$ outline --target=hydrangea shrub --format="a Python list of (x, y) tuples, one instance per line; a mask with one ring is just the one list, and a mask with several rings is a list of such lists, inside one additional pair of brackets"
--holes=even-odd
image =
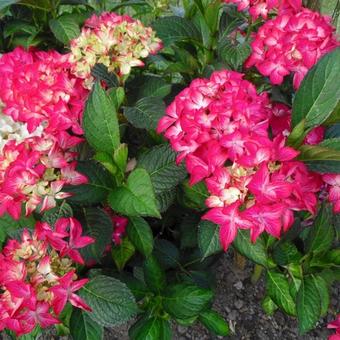
[(215, 335), (226, 336), (231, 332), (227, 321), (213, 310), (215, 263), (243, 257), (254, 264), (253, 284), (263, 275), (266, 285), (262, 306), (269, 315), (279, 310), (296, 319), (301, 334), (311, 331), (321, 318), (329, 314), (329, 339), (339, 339), (339, 311), (330, 310), (330, 288), (340, 280), (339, 218), (340, 206), (340, 123), (339, 107), (340, 89), (340, 49), (336, 26), (339, 3), (327, 15), (302, 0), (202, 0), (173, 2), (169, 0), (101, 2), (85, 1), (15, 1), (0, 3), (0, 240), (2, 247), (0, 255), (0, 330), (15, 338), (21, 336), (38, 337), (44, 328), (55, 327), (58, 336), (68, 335), (75, 339), (103, 339), (105, 326), (111, 328), (130, 321), (129, 335), (131, 339), (172, 339), (171, 323), (187, 326), (199, 322)]

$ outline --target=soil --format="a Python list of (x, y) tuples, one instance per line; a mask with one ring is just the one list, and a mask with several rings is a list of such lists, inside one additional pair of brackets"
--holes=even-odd
[[(340, 284), (332, 288), (331, 308), (331, 312), (317, 324), (317, 327), (306, 335), (298, 336), (297, 324), (296, 320), (278, 311), (272, 316), (266, 315), (262, 309), (261, 302), (265, 292), (264, 280), (260, 279), (256, 284), (252, 284), (250, 280), (252, 272), (252, 265), (248, 263), (243, 270), (235, 266), (228, 253), (221, 259), (217, 269), (217, 278), (216, 297), (214, 305), (214, 309), (220, 313), (229, 323), (230, 328), (232, 332), (231, 336), (225, 338), (212, 335), (200, 324), (195, 324), (191, 327), (185, 327), (177, 325), (173, 325), (173, 340), (215, 340), (219, 339), (240, 340), (326, 340), (332, 332), (326, 328), (328, 322), (335, 318), (336, 312), (340, 312)], [(106, 329), (104, 337), (105, 340), (128, 340), (128, 329), (129, 325), (122, 325), (112, 329)], [(48, 331), (42, 336), (42, 340), (59, 339), (53, 333), (53, 331)], [(59, 337), (60, 340), (67, 340), (69, 337)]]

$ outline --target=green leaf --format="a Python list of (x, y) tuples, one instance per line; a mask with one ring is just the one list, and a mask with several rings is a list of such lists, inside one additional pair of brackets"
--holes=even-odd
[(160, 212), (162, 213), (166, 211), (172, 205), (175, 200), (176, 196), (176, 188), (173, 188), (168, 190), (160, 192), (161, 193), (156, 194), (157, 204), (157, 206)]
[(261, 304), (263, 309), (267, 315), (273, 315), (276, 310), (278, 309), (278, 307), (271, 298), (267, 295), (266, 295)]
[(302, 256), (294, 244), (289, 242), (278, 243), (277, 245), (273, 250), (273, 258), (276, 263), (281, 266), (284, 266), (291, 263), (298, 263), (302, 257)]
[(220, 0), (214, 0), (209, 3), (206, 7), (204, 11), (204, 14), (206, 22), (210, 30), (213, 34), (217, 32), (218, 28), (220, 13), (219, 8), (220, 10), (221, 4)]
[(73, 340), (97, 340), (103, 339), (104, 331), (103, 327), (91, 319), (85, 312), (80, 309), (74, 309), (70, 321), (70, 329)]
[(240, 69), (245, 61), (251, 53), (251, 49), (248, 42), (238, 43), (236, 44), (229, 40), (225, 39), (219, 43), (218, 50), (219, 57), (225, 62), (234, 70)]
[(300, 335), (314, 328), (316, 323), (321, 315), (321, 305), (320, 296), (314, 280), (312, 276), (308, 276), (303, 279), (297, 295), (296, 302), (298, 324)]
[(83, 124), (85, 136), (90, 145), (98, 151), (103, 151), (111, 154), (120, 144), (120, 137), (118, 120), (115, 105), (98, 82), (95, 84), (86, 104), (83, 121)]
[(248, 258), (256, 263), (265, 267), (269, 266), (268, 265), (268, 257), (265, 244), (262, 238), (257, 239), (256, 243), (252, 243), (250, 239), (250, 235), (248, 230), (238, 230), (237, 236), (234, 241), (233, 245), (239, 253)]
[(330, 296), (328, 286), (326, 282), (322, 276), (318, 274), (314, 274), (316, 275), (311, 275), (311, 277), (314, 281), (314, 284), (318, 292), (320, 298), (321, 308), (321, 315), (322, 317), (326, 315), (327, 314), (330, 302)]
[(178, 266), (180, 262), (180, 254), (178, 248), (172, 243), (166, 240), (162, 239), (156, 239), (155, 242), (154, 252), (153, 254), (157, 259), (161, 266), (165, 269), (174, 268), (178, 267)]
[(85, 234), (93, 238), (95, 242), (81, 249), (80, 251), (85, 261), (96, 260), (96, 262), (100, 262), (100, 260), (103, 255), (106, 248), (111, 242), (112, 235), (113, 229), (112, 222), (108, 214), (102, 210), (98, 208), (92, 207), (87, 208), (83, 208), (80, 214), (77, 214), (77, 218), (81, 223)]
[(332, 138), (336, 138), (340, 137), (340, 122), (329, 127), (325, 132), (325, 138), (328, 139)]
[(126, 284), (135, 297), (137, 301), (144, 299), (145, 295), (147, 295), (149, 292), (144, 282), (136, 278), (131, 274), (126, 272), (121, 272), (119, 276), (117, 278)]
[(333, 263), (337, 265), (340, 265), (340, 248), (336, 249), (333, 249), (328, 252), (327, 251), (326, 259), (328, 263)]
[(56, 221), (60, 218), (65, 217), (72, 217), (73, 215), (73, 211), (70, 205), (63, 201), (60, 206), (58, 206), (49, 210), (45, 212), (44, 213), (41, 219), (43, 222), (47, 222), (50, 226), (54, 226)]
[(127, 227), (127, 234), (130, 240), (138, 251), (139, 251), (146, 256), (150, 255), (153, 249), (153, 236), (152, 231), (149, 225), (142, 217), (137, 216), (129, 218), (129, 223)]
[(313, 225), (310, 229), (310, 231), (305, 243), (306, 252), (311, 253), (311, 252), (320, 254), (326, 252), (331, 246), (335, 235), (334, 231), (334, 227), (332, 223), (332, 210), (330, 204), (324, 204), (321, 208), (317, 216)]
[(181, 17), (175, 16), (169, 16), (158, 19), (153, 25), (153, 28), (156, 32), (157, 35), (162, 41), (165, 46), (168, 46), (175, 42), (192, 40), (197, 41), (201, 41), (201, 36), (199, 31), (195, 25), (189, 20)]
[(320, 143), (317, 145), (324, 147), (339, 151), (340, 151), (340, 138), (329, 138), (331, 139), (326, 139), (324, 140)]
[(10, 215), (6, 214), (4, 214), (4, 215), (0, 217), (0, 245), (4, 242), (8, 234), (16, 233), (17, 230), (20, 230), (20, 235), (23, 228), (34, 228), (36, 222), (33, 216), (26, 217), (22, 215), (19, 220), (14, 220)]
[(155, 317), (149, 318), (145, 317), (140, 319), (134, 324), (133, 324), (129, 330), (129, 339), (132, 340), (171, 340), (172, 337), (171, 332), (170, 321)]
[(4, 9), (6, 7), (16, 3), (20, 1), (21, 0), (2, 0), (0, 3), (0, 10)]
[(155, 256), (151, 256), (145, 260), (143, 264), (143, 267), (144, 279), (147, 286), (150, 290), (156, 293), (158, 293), (162, 291), (166, 284), (166, 279), (165, 274), (158, 261)]
[(111, 327), (126, 322), (136, 315), (137, 310), (137, 306), (134, 298), (132, 294), (125, 284), (111, 277), (102, 275), (98, 275), (91, 280), (88, 284), (81, 289), (80, 294), (93, 311), (85, 314), (99, 324), (105, 327)]
[(293, 316), (296, 315), (296, 309), (294, 301), (290, 293), (289, 288), (289, 284), (284, 274), (274, 271), (269, 270), (267, 273), (267, 290), (268, 294), (273, 301), (277, 305), (284, 311), (288, 314)]
[(128, 157), (128, 148), (127, 144), (120, 144), (118, 148), (114, 151), (113, 158), (114, 161), (117, 166), (122, 173), (124, 173), (126, 168)]
[(108, 87), (113, 88), (111, 87), (116, 87), (120, 84), (119, 83), (118, 79), (115, 73), (111, 72), (109, 72), (107, 67), (103, 64), (100, 63), (95, 65), (92, 69), (91, 74), (95, 79), (99, 81), (103, 81), (106, 83)]
[(209, 256), (218, 252), (223, 251), (220, 243), (219, 232), (219, 226), (209, 221), (201, 221), (198, 226), (198, 243), (200, 250), (202, 254), (202, 260)]
[(219, 33), (220, 31), (219, 41), (226, 39), (229, 34), (233, 32), (236, 28), (242, 25), (245, 21), (245, 19), (239, 11), (238, 12), (236, 7), (228, 7), (228, 9), (223, 12), (220, 19), (220, 24)]
[(125, 265), (135, 253), (135, 249), (133, 245), (129, 240), (127, 237), (123, 238), (122, 243), (118, 245), (113, 248), (111, 253), (114, 261), (119, 271), (123, 269)]
[(306, 120), (306, 128), (317, 126), (322, 124), (330, 116), (337, 104), (340, 98), (340, 79), (338, 75), (340, 71), (340, 65), (339, 61), (340, 57), (340, 48), (336, 48), (333, 52), (327, 54), (310, 70), (303, 80), (297, 92), (293, 102), (292, 119), (292, 126), (295, 127), (304, 117)]
[(340, 173), (340, 151), (325, 147), (316, 145), (302, 145), (299, 149), (300, 152), (299, 159), (300, 160), (306, 163), (311, 170), (316, 171), (322, 173), (329, 172)]
[(156, 194), (169, 190), (173, 188), (179, 184), (187, 175), (185, 168), (183, 164), (179, 166), (175, 163), (176, 157), (176, 153), (172, 150), (168, 144), (163, 144), (154, 147), (150, 149), (146, 152), (141, 155), (138, 160), (138, 167), (144, 168), (149, 174)]
[(51, 10), (51, 5), (49, 0), (22, 0), (17, 2), (21, 3), (20, 4), (31, 8), (34, 9), (36, 9), (48, 12)]
[(144, 97), (136, 102), (135, 106), (131, 107), (124, 107), (124, 115), (129, 122), (135, 127), (137, 128), (150, 130), (151, 129), (156, 129), (159, 120), (164, 116), (165, 112), (165, 105), (161, 98), (157, 97)]
[(100, 203), (105, 200), (109, 192), (113, 188), (113, 183), (112, 178), (109, 172), (104, 169), (101, 165), (95, 162), (91, 161), (79, 161), (77, 165), (77, 169), (80, 173), (85, 175), (88, 179), (88, 183), (80, 185), (74, 186), (69, 186), (65, 187), (64, 191), (74, 194), (66, 200), (70, 203), (80, 205), (90, 205)]
[(156, 76), (145, 76), (144, 81), (138, 89), (138, 94), (137, 96), (140, 100), (140, 98), (149, 97), (156, 97), (163, 98), (170, 94), (171, 90), (171, 84), (168, 84), (163, 78)]
[(202, 312), (199, 316), (199, 321), (211, 332), (216, 335), (221, 336), (225, 336), (229, 335), (230, 331), (228, 323), (216, 312), (212, 310)]
[(181, 283), (179, 284), (175, 284), (167, 287), (165, 294), (163, 298), (163, 306), (166, 312), (170, 314), (172, 317), (180, 319), (186, 319), (197, 316), (207, 308), (213, 298), (213, 294), (211, 290), (201, 288), (195, 285), (187, 283)]
[[(34, 35), (38, 33), (37, 28), (33, 25), (25, 21), (19, 20), (15, 20), (8, 22), (5, 26), (3, 31), (3, 35), (6, 39), (7, 38), (12, 35), (18, 33), (26, 33), (30, 35)], [(0, 7), (1, 9), (1, 4)]]
[(204, 182), (203, 181), (198, 183), (194, 185), (190, 185), (188, 180), (185, 180), (181, 185), (180, 187), (181, 191), (181, 196), (180, 194), (178, 198), (181, 204), (182, 204), (186, 207), (199, 210), (206, 210), (206, 207), (205, 202), (209, 195), (206, 187)]
[(140, 168), (134, 170), (129, 176), (125, 185), (114, 190), (109, 194), (109, 203), (112, 209), (121, 214), (128, 216), (144, 216), (161, 217), (157, 208), (156, 200), (150, 177), (145, 169)]
[(180, 227), (180, 247), (181, 249), (190, 248), (195, 248), (198, 244), (198, 237), (197, 226), (200, 221), (200, 216), (197, 216), (193, 214), (189, 214), (191, 215), (184, 216), (184, 217), (179, 227)]
[(61, 16), (56, 19), (52, 19), (49, 21), (49, 25), (52, 32), (56, 38), (58, 40), (64, 44), (65, 45), (69, 44), (70, 41), (80, 35), (80, 30), (78, 25), (75, 20), (71, 18), (73, 17), (66, 15), (68, 16)]

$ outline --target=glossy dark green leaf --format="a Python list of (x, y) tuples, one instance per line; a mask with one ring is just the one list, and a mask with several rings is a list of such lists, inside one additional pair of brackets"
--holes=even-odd
[(308, 236), (305, 242), (305, 247), (307, 252), (322, 253), (326, 251), (331, 247), (334, 237), (334, 227), (332, 223), (332, 207), (328, 204), (324, 204), (321, 208), (316, 218), (312, 227), (310, 227), (310, 231)]
[(169, 190), (173, 188), (179, 184), (187, 175), (187, 173), (183, 164), (179, 165), (176, 164), (176, 153), (167, 144), (163, 144), (154, 147), (150, 149), (146, 152), (141, 155), (138, 159), (138, 167), (144, 168), (149, 174), (156, 194)]
[(67, 15), (68, 16), (61, 16), (55, 19), (50, 19), (49, 24), (50, 28), (56, 39), (63, 43), (65, 45), (69, 44), (70, 41), (80, 35), (80, 31), (79, 27), (77, 23), (72, 17)]
[(142, 254), (146, 256), (150, 255), (153, 249), (153, 236), (152, 231), (148, 223), (141, 217), (136, 216), (134, 217), (129, 217), (129, 222), (126, 230), (129, 238), (137, 250), (141, 252)]
[(298, 263), (302, 257), (298, 250), (294, 244), (289, 242), (282, 242), (284, 243), (279, 243), (273, 250), (273, 256), (274, 260), (278, 265), (283, 266), (284, 266), (290, 263)]
[(219, 230), (219, 226), (209, 221), (201, 221), (198, 225), (198, 242), (200, 250), (202, 254), (203, 259), (209, 256), (218, 252), (223, 251), (220, 243)]
[(135, 248), (128, 238), (126, 237), (125, 236), (120, 244), (113, 247), (112, 252), (111, 250), (112, 257), (119, 271), (120, 271), (124, 268), (125, 264), (129, 261), (134, 254), (135, 252)]
[(79, 161), (77, 165), (77, 171), (84, 175), (88, 178), (88, 182), (89, 183), (75, 186), (68, 186), (64, 188), (64, 191), (72, 194), (72, 196), (66, 199), (70, 203), (78, 205), (90, 205), (100, 203), (105, 200), (110, 190), (112, 190), (113, 184), (113, 180), (109, 172), (105, 169), (98, 163), (93, 161)]
[(109, 88), (116, 87), (120, 84), (117, 77), (113, 72), (109, 72), (107, 68), (104, 64), (96, 64), (93, 68), (91, 72), (91, 74), (96, 80), (100, 81), (104, 81), (107, 85)]
[(201, 288), (197, 286), (192, 284), (182, 283), (168, 286), (165, 292), (163, 299), (163, 306), (166, 312), (170, 314), (173, 317), (181, 319), (185, 319), (197, 316), (207, 308), (213, 298), (213, 294), (211, 290)]
[(216, 335), (221, 336), (225, 336), (229, 335), (230, 331), (228, 323), (216, 312), (212, 310), (208, 310), (203, 312), (199, 315), (199, 321), (211, 332)]
[(160, 217), (153, 188), (150, 177), (146, 170), (141, 168), (138, 168), (131, 172), (127, 180), (126, 184), (111, 191), (108, 200), (112, 209), (121, 214), (128, 216), (145, 216)]
[(99, 340), (103, 339), (104, 331), (103, 326), (98, 324), (92, 319), (86, 313), (80, 309), (75, 308), (72, 314), (70, 321), (70, 331), (73, 340)]
[(296, 315), (296, 308), (295, 303), (290, 293), (288, 281), (284, 274), (276, 271), (269, 270), (267, 273), (267, 282), (266, 286), (267, 288), (267, 292), (269, 296), (274, 302), (278, 306), (289, 315)]
[(112, 327), (127, 321), (134, 317), (137, 311), (137, 306), (134, 298), (132, 294), (125, 284), (111, 277), (99, 275), (92, 279), (81, 289), (80, 294), (91, 308), (93, 312), (85, 312), (92, 320), (105, 327)]
[(96, 82), (90, 95), (87, 101), (84, 113), (83, 124), (86, 139), (90, 145), (98, 151), (103, 151), (112, 154), (115, 149), (120, 145), (120, 135), (117, 114), (114, 103), (101, 86), (99, 82)]
[(136, 323), (131, 326), (129, 330), (129, 338), (132, 340), (171, 340), (172, 336), (171, 337), (171, 332), (170, 321), (155, 317), (146, 318), (148, 317), (144, 317), (139, 319)]
[(308, 73), (304, 78), (297, 92), (293, 102), (292, 119), (292, 127), (296, 126), (302, 119), (306, 118), (306, 128), (320, 125), (330, 116), (337, 104), (340, 98), (340, 79), (338, 75), (340, 71), (340, 65), (339, 61), (340, 55), (340, 48), (338, 48), (333, 51), (325, 55)]
[(158, 261), (155, 257), (156, 256), (151, 256), (145, 260), (143, 264), (143, 268), (144, 278), (146, 284), (149, 289), (156, 293), (160, 293), (165, 286), (166, 284), (166, 279), (165, 274)]
[(340, 150), (335, 150), (331, 148), (317, 145), (302, 145), (299, 149), (300, 152), (299, 159), (300, 160), (306, 163), (311, 170), (323, 173), (328, 172), (340, 173)]
[(129, 122), (135, 127), (137, 128), (150, 130), (151, 129), (156, 129), (157, 125), (159, 121), (165, 114), (165, 105), (161, 98), (157, 97), (144, 97), (136, 102), (136, 104), (132, 107), (124, 107), (124, 115)]
[(93, 238), (95, 242), (81, 249), (80, 251), (85, 261), (94, 260), (98, 263), (103, 255), (106, 248), (112, 241), (111, 241), (113, 229), (112, 222), (109, 216), (106, 212), (101, 209), (93, 207), (88, 208), (83, 208), (80, 213), (77, 214), (77, 219), (81, 222), (84, 234)]
[(189, 20), (181, 17), (175, 16), (168, 16), (159, 19), (153, 23), (153, 27), (156, 32), (157, 36), (161, 39), (165, 46), (167, 46), (175, 42), (193, 40), (200, 41), (201, 39), (200, 33), (196, 26)]
[(314, 280), (310, 275), (302, 280), (300, 288), (297, 295), (296, 302), (297, 313), (299, 332), (303, 334), (310, 330), (314, 328), (316, 323), (321, 315), (321, 302), (319, 293), (317, 288), (315, 284)]
[(237, 236), (234, 241), (233, 245), (239, 253), (248, 258), (256, 263), (265, 267), (268, 266), (268, 257), (264, 241), (260, 238), (256, 239), (256, 243), (252, 243), (250, 239), (250, 235), (248, 230), (238, 230)]

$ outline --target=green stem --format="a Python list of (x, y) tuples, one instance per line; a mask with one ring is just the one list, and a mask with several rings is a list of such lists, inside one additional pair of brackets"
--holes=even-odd
[(252, 284), (256, 284), (260, 278), (262, 274), (263, 270), (263, 267), (257, 264), (256, 264), (254, 268), (253, 275), (252, 273), (251, 280)]

